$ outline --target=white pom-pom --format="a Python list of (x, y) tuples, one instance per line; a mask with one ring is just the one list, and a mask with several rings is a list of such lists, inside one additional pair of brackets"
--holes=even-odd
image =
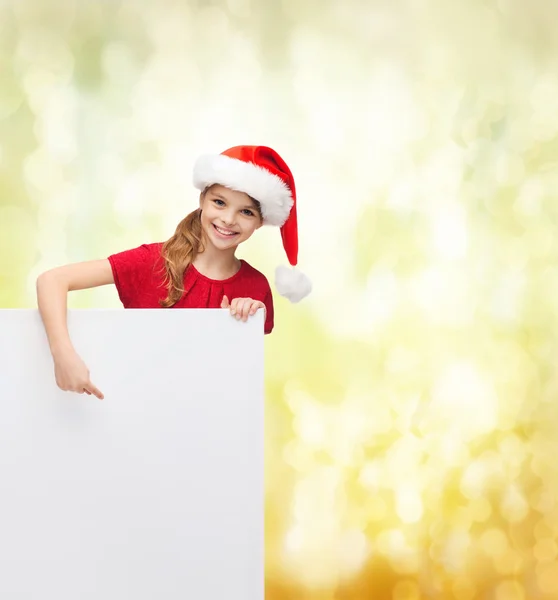
[(278, 291), (281, 295), (287, 298), (294, 303), (298, 302), (308, 295), (312, 289), (312, 284), (309, 278), (303, 273), (296, 269), (283, 266), (279, 266), (276, 270), (275, 275), (275, 284)]

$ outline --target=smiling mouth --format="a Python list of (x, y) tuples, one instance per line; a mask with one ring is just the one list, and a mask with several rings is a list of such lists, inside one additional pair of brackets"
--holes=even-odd
[(220, 235), (231, 238), (239, 234), (237, 232), (225, 229), (218, 227), (214, 224), (212, 224), (214, 228)]

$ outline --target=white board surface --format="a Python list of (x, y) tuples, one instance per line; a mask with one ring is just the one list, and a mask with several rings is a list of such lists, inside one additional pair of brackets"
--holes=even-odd
[(263, 600), (263, 310), (247, 323), (235, 321), (226, 310), (188, 310), (70, 310), (68, 322), (74, 345), (90, 369), (92, 380), (105, 394), (105, 400), (63, 392), (55, 386), (52, 362), (37, 310), (0, 310), (0, 599), (13, 600)]

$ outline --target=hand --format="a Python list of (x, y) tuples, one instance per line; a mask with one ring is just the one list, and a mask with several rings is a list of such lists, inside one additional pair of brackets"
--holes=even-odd
[(249, 298), (234, 298), (231, 304), (225, 294), (221, 304), (221, 308), (230, 308), (231, 316), (236, 317), (237, 320), (247, 321), (248, 317), (253, 315), (261, 308), (265, 309), (265, 304), (259, 301)]
[(65, 391), (70, 391), (82, 394), (94, 395), (100, 400), (104, 399), (103, 393), (91, 382), (88, 368), (77, 353), (73, 350), (68, 350), (54, 358), (55, 372), (56, 382), (59, 388)]

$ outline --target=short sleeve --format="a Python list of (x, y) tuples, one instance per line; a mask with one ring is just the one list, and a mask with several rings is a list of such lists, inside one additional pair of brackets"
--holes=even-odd
[(152, 273), (153, 265), (152, 249), (147, 245), (143, 245), (136, 248), (111, 255), (108, 258), (112, 269), (115, 285), (117, 289), (120, 300), (125, 308), (132, 308), (138, 305), (138, 301), (147, 282)]
[(268, 334), (272, 332), (274, 325), (274, 311), (273, 298), (272, 293), (270, 288), (268, 291), (264, 299), (264, 303), (266, 307), (266, 315), (264, 329), (264, 334)]

